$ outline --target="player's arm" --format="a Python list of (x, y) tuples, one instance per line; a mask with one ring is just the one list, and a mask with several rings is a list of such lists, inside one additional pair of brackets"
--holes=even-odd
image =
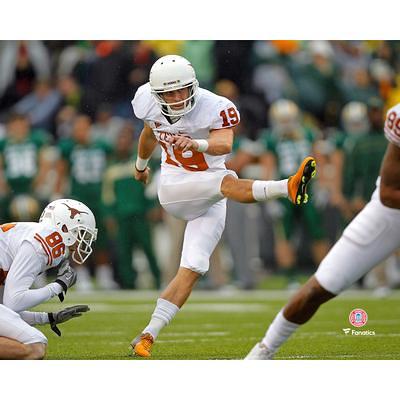
[(183, 152), (191, 150), (205, 153), (216, 156), (221, 155), (229, 154), (232, 150), (234, 133), (232, 128), (228, 128), (226, 129), (221, 129), (211, 130), (207, 139), (193, 139), (186, 137), (180, 136), (176, 136), (172, 137), (170, 143)]
[(3, 304), (9, 308), (16, 312), (24, 311), (44, 302), (59, 294), (63, 291), (63, 287), (58, 283), (51, 283), (40, 289), (30, 289), (36, 277), (41, 271), (42, 264), (47, 261), (41, 259), (41, 255), (38, 254), (31, 243), (24, 241), (15, 257), (8, 273), (4, 288)]
[(19, 312), (19, 314), (23, 320), (31, 326), (48, 324), (49, 322), (48, 313), (44, 312), (40, 312), (22, 311), (23, 312)]
[[(234, 132), (232, 128), (226, 128), (228, 129), (211, 130), (209, 136), (207, 140), (208, 144), (208, 148), (206, 151), (207, 154), (214, 155), (222, 155), (231, 153), (233, 144)], [(199, 146), (198, 141), (196, 143), (198, 148)]]
[(400, 148), (393, 143), (389, 143), (382, 164), (380, 173), (381, 177), (380, 192), (380, 197), (383, 204), (388, 207), (393, 208), (400, 209)]
[(142, 131), (139, 138), (138, 145), (138, 155), (137, 159), (135, 163), (135, 168), (134, 175), (135, 179), (147, 184), (149, 179), (149, 175), (150, 169), (147, 165), (152, 154), (158, 143), (151, 128), (145, 123)]
[(31, 326), (49, 324), (51, 325), (51, 329), (59, 336), (61, 336), (61, 332), (57, 326), (58, 324), (63, 323), (73, 318), (79, 317), (85, 312), (89, 311), (91, 309), (86, 305), (77, 305), (66, 308), (57, 312), (45, 313), (47, 312), (36, 312), (24, 311), (19, 313), (22, 319)]

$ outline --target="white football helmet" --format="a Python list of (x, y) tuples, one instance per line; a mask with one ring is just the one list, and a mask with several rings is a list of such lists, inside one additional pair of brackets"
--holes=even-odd
[(93, 251), (92, 244), (97, 238), (97, 231), (95, 218), (91, 210), (84, 203), (71, 199), (58, 199), (47, 205), (39, 219), (39, 223), (47, 224), (56, 229), (63, 239), (63, 241), (68, 248), (76, 243), (78, 243), (72, 253), (72, 259), (79, 264), (83, 264)]
[[(157, 60), (153, 65), (150, 71), (149, 82), (150, 82), (151, 92), (154, 96), (156, 101), (161, 107), (161, 112), (165, 115), (171, 117), (180, 117), (186, 114), (194, 108), (196, 104), (196, 98), (199, 84), (194, 69), (188, 60), (183, 57), (176, 55), (167, 55)], [(162, 96), (165, 92), (182, 89), (189, 88), (189, 96), (182, 101), (174, 103), (167, 103)], [(171, 106), (183, 105), (182, 109), (172, 109)]]
[(300, 111), (297, 105), (293, 101), (285, 99), (279, 99), (272, 104), (269, 111), (269, 117), (270, 123), (274, 131), (275, 131), (281, 136), (293, 136), (300, 127)]
[(367, 133), (370, 127), (368, 116), (368, 110), (366, 104), (359, 102), (353, 101), (346, 104), (343, 108), (341, 114), (342, 124), (344, 129), (346, 133), (354, 135)]

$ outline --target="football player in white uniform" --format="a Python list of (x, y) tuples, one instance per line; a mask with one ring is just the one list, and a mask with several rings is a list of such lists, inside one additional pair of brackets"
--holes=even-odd
[[(81, 305), (70, 307), (55, 313), (35, 312), (25, 311), (58, 295), (62, 302), (64, 298), (64, 292), (76, 282), (76, 273), (70, 266), (68, 260), (69, 253), (75, 262), (82, 263), (87, 259), (92, 252), (92, 243), (96, 240), (97, 232), (94, 215), (89, 208), (79, 201), (67, 199), (59, 199), (49, 204), (44, 210), (38, 223), (32, 222), (11, 223), (0, 225), (0, 359), (42, 359), (45, 355), (47, 344), (47, 338), (37, 329), (33, 325), (50, 324), (52, 329), (60, 336), (60, 332), (57, 325), (70, 319), (77, 317), (90, 309), (85, 305)], [(51, 268), (57, 268), (57, 277), (55, 281), (39, 289), (31, 289), (32, 284), (38, 275)]]
[(272, 359), (274, 354), (279, 348), (300, 326), (308, 321), (315, 313), (320, 305), (336, 296), (344, 290), (348, 288), (373, 268), (391, 255), (400, 245), (400, 103), (388, 111), (384, 128), (385, 135), (389, 142), (381, 167), (380, 176), (377, 181), (377, 187), (369, 202), (347, 227), (340, 238), (321, 263), (317, 271), (277, 315), (269, 327), (263, 339), (257, 343), (245, 358), (249, 360), (259, 360)]
[(159, 201), (165, 210), (176, 217), (188, 221), (186, 227), (180, 267), (175, 277), (161, 294), (148, 326), (131, 342), (134, 354), (149, 358), (153, 343), (162, 328), (168, 324), (188, 298), (196, 282), (209, 269), (209, 259), (222, 234), (225, 225), (226, 207), (226, 198), (247, 203), (287, 196), (291, 202), (299, 205), (307, 201), (306, 187), (311, 178), (315, 175), (315, 160), (309, 156), (303, 161), (296, 174), (289, 178), (279, 181), (258, 181), (239, 179), (236, 174), (225, 167), (225, 157), (232, 151), (233, 130), (240, 120), (239, 112), (231, 101), (199, 87), (194, 70), (189, 61), (182, 57), (174, 55), (168, 55), (158, 59), (151, 68), (149, 81), (138, 89), (132, 102), (135, 115), (145, 123), (139, 139), (138, 154), (135, 167), (135, 178), (147, 184), (149, 177), (149, 169), (146, 165), (157, 144), (162, 147), (161, 175), (158, 190)]

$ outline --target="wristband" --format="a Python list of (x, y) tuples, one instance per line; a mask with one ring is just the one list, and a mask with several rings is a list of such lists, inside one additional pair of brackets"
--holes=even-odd
[(138, 172), (144, 172), (146, 170), (149, 159), (143, 159), (138, 156), (135, 165), (135, 167)]
[(209, 142), (207, 140), (203, 139), (196, 139), (193, 141), (197, 142), (198, 146), (199, 146), (197, 150), (198, 152), (202, 152), (202, 153), (206, 152), (209, 146)]
[(59, 279), (57, 279), (56, 278), (55, 283), (58, 283), (62, 288), (65, 293), (67, 292), (68, 286), (67, 287), (66, 283)]

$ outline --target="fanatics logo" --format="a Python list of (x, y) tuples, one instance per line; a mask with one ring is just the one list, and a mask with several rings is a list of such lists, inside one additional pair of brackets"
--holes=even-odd
[(355, 309), (350, 312), (349, 317), (349, 321), (353, 327), (361, 327), (367, 324), (368, 318), (368, 316), (366, 312), (362, 309)]

